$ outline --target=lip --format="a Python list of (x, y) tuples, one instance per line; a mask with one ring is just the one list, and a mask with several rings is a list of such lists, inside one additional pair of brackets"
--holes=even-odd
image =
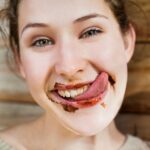
[(70, 85), (72, 84), (68, 85), (67, 85), (59, 83), (56, 82), (56, 83), (53, 90), (51, 91), (60, 90), (66, 90), (79, 88), (84, 86), (87, 85), (87, 86), (92, 84), (94, 81), (90, 81), (88, 82), (89, 81), (75, 84)]
[[(81, 83), (73, 84), (66, 85), (61, 83), (58, 83), (56, 82), (53, 89), (49, 91), (52, 92), (56, 90), (67, 90), (74, 89), (82, 87), (86, 85), (88, 86), (92, 84), (95, 80), (96, 78), (92, 81), (86, 81)], [(115, 79), (111, 76), (109, 75), (108, 79), (112, 86), (114, 86), (115, 82)]]
[(64, 106), (70, 107), (70, 109), (75, 109), (86, 108), (91, 107), (99, 103), (103, 104), (101, 103), (103, 103), (103, 99), (107, 91), (106, 89), (105, 92), (101, 93), (96, 97), (86, 100), (82, 100), (78, 101), (72, 100), (73, 101), (69, 100), (66, 100), (61, 97), (55, 92), (53, 92), (49, 93), (48, 97), (50, 97), (50, 99), (54, 102), (58, 104), (60, 104)]
[[(58, 90), (64, 90), (68, 89), (77, 88), (81, 87), (85, 85), (89, 85), (95, 82), (96, 78), (95, 80), (91, 82), (92, 81), (84, 83), (79, 83), (75, 85), (66, 85), (68, 86), (61, 84), (55, 84), (55, 88), (51, 91), (48, 91), (47, 94), (48, 98), (52, 101), (56, 103), (61, 104), (66, 109), (66, 107), (70, 109), (67, 109), (68, 110), (72, 110), (70, 111), (75, 110), (81, 108), (85, 108), (93, 106), (97, 104), (98, 103), (102, 104), (103, 103), (103, 99), (107, 91), (108, 83), (107, 83), (104, 91), (102, 91), (96, 95), (96, 96), (89, 99), (86, 99), (76, 100), (72, 98), (64, 98), (59, 95), (57, 91)], [(108, 82), (110, 82), (109, 80)]]

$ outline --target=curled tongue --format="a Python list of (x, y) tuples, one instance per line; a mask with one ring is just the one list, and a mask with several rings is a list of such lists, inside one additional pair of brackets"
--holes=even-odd
[(98, 76), (92, 84), (87, 91), (82, 94), (75, 97), (74, 96), (74, 100), (82, 100), (87, 99), (87, 100), (98, 96), (98, 94), (99, 96), (101, 92), (102, 93), (106, 90), (108, 82), (108, 74), (104, 72), (102, 72), (102, 73), (98, 75)]

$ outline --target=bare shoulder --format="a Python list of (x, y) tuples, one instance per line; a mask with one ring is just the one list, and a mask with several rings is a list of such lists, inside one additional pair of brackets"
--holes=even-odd
[(10, 147), (11, 149), (18, 150), (27, 150), (23, 145), (22, 143), (21, 145), (21, 141), (17, 138), (15, 128), (13, 129), (14, 128), (10, 129), (7, 129), (3, 131), (0, 132), (0, 140), (3, 146), (4, 145)]
[(126, 150), (130, 149), (135, 150), (150, 150), (150, 148), (146, 142), (141, 139), (137, 137), (135, 137), (131, 135), (127, 135), (126, 141), (123, 146), (121, 150)]
[[(33, 149), (34, 143), (36, 143), (36, 138), (39, 130), (40, 133), (41, 125), (38, 120), (39, 119), (28, 122), (12, 127), (9, 128), (0, 132), (0, 139), (13, 147), (14, 147), (14, 150), (26, 150)], [(34, 142), (33, 144), (33, 140), (34, 138)]]

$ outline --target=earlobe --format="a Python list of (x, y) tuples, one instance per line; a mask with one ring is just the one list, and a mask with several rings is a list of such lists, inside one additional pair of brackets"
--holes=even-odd
[(129, 62), (134, 52), (135, 46), (136, 36), (134, 27), (130, 24), (130, 26), (127, 32), (126, 31), (125, 40), (125, 49), (127, 64)]

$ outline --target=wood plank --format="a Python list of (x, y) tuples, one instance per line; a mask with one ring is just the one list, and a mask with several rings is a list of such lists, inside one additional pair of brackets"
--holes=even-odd
[(41, 115), (42, 115), (44, 111), (40, 107), (35, 104), (27, 103), (23, 103), (7, 102), (0, 102), (0, 129), (2, 129), (18, 124), (27, 122), (37, 118)]
[(129, 72), (129, 76), (127, 88), (126, 95), (127, 96), (135, 95), (137, 93), (142, 92), (146, 92), (144, 93), (149, 92), (150, 94), (150, 70), (142, 71), (138, 70), (140, 71), (137, 70), (133, 72)]
[(144, 44), (146, 45), (140, 44), (138, 44), (136, 48), (135, 53), (130, 63), (129, 64), (129, 77), (128, 81), (126, 94), (124, 103), (122, 109), (123, 112), (127, 112), (146, 113), (150, 113), (150, 99), (149, 101), (150, 95), (150, 44)]
[(147, 92), (143, 91), (145, 92), (139, 92), (133, 95), (126, 97), (125, 100), (121, 109), (121, 112), (128, 113), (146, 114), (149, 114), (150, 116), (150, 92)]
[(28, 91), (26, 83), (20, 78), (15, 73), (10, 70), (6, 61), (6, 56), (7, 50), (5, 49), (1, 49), (0, 52), (0, 84), (0, 100), (6, 100), (11, 101), (9, 100), (16, 101), (33, 101), (32, 97), (31, 96)]
[(134, 114), (121, 114), (117, 116), (115, 120), (116, 120), (117, 128), (118, 126), (119, 130), (126, 134), (129, 133), (136, 136), (140, 137), (145, 140), (150, 140), (150, 115), (146, 115)]
[(149, 0), (132, 0), (135, 1), (136, 5), (132, 5), (129, 0), (130, 5), (129, 3), (127, 6), (127, 9), (130, 15), (129, 16), (133, 22), (135, 22), (136, 25), (135, 25), (138, 37), (138, 41), (148, 41), (146, 40), (150, 41), (150, 32), (149, 28), (150, 24), (150, 5)]
[(142, 71), (141, 70), (145, 71), (146, 70), (150, 70), (150, 42), (148, 43), (140, 43), (136, 44), (136, 45), (135, 49), (134, 54), (130, 62), (129, 63), (129, 72), (140, 71), (138, 70)]

